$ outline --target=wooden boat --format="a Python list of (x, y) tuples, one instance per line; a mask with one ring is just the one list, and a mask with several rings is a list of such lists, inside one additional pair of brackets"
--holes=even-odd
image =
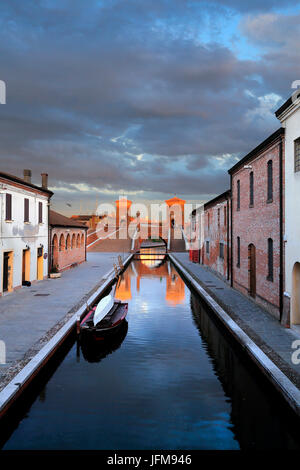
[[(125, 319), (128, 311), (128, 304), (115, 299), (110, 295), (100, 301), (99, 304), (92, 308), (80, 323), (80, 332), (81, 336), (88, 334), (92, 335), (95, 339), (102, 340), (106, 339), (110, 335), (118, 332), (118, 331)], [(93, 321), (97, 311), (97, 320)]]

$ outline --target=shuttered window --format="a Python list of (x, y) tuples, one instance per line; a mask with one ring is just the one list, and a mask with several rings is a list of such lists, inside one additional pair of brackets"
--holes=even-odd
[(24, 222), (29, 222), (29, 199), (25, 198), (24, 201)]
[(268, 202), (272, 202), (273, 198), (273, 164), (272, 160), (269, 160), (267, 166), (267, 198)]
[(249, 176), (249, 202), (250, 206), (253, 206), (254, 204), (254, 176), (252, 171)]
[(38, 215), (39, 224), (43, 223), (43, 206), (42, 202), (39, 202), (39, 206)]
[(240, 267), (240, 237), (237, 237), (237, 267)]
[(10, 194), (6, 194), (6, 220), (12, 220), (12, 195)]
[(268, 240), (268, 274), (267, 278), (269, 281), (273, 281), (273, 241), (270, 237)]
[(298, 140), (295, 140), (295, 172), (296, 172), (300, 171), (300, 138), (296, 139)]

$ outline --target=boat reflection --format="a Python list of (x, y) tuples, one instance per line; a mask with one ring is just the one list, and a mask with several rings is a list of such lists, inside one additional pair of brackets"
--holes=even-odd
[(86, 361), (91, 363), (95, 362), (99, 362), (119, 348), (123, 342), (127, 334), (128, 328), (128, 323), (126, 319), (123, 324), (116, 334), (112, 335), (108, 339), (104, 340), (100, 340), (89, 338), (85, 341), (81, 341), (80, 346), (83, 356)]

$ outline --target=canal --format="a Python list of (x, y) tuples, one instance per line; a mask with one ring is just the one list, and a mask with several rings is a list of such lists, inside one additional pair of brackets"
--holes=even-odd
[(300, 448), (300, 439), (297, 427), (284, 404), (260, 374), (215, 321), (212, 314), (199, 297), (191, 292), (171, 263), (146, 255), (131, 263), (123, 275), (116, 292), (116, 297), (129, 303), (128, 318), (119, 335), (109, 344), (98, 343), (80, 346), (73, 340), (52, 371), (35, 386), (28, 401), (6, 422), (0, 423), (0, 446), (5, 449), (261, 449)]

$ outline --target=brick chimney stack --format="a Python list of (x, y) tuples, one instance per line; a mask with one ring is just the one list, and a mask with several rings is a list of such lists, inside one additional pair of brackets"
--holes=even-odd
[(24, 169), (23, 173), (24, 175), (24, 181), (28, 183), (31, 183), (31, 179), (32, 173), (30, 169)]
[(48, 189), (48, 175), (47, 173), (43, 173), (41, 174), (42, 178), (42, 188), (47, 189)]

